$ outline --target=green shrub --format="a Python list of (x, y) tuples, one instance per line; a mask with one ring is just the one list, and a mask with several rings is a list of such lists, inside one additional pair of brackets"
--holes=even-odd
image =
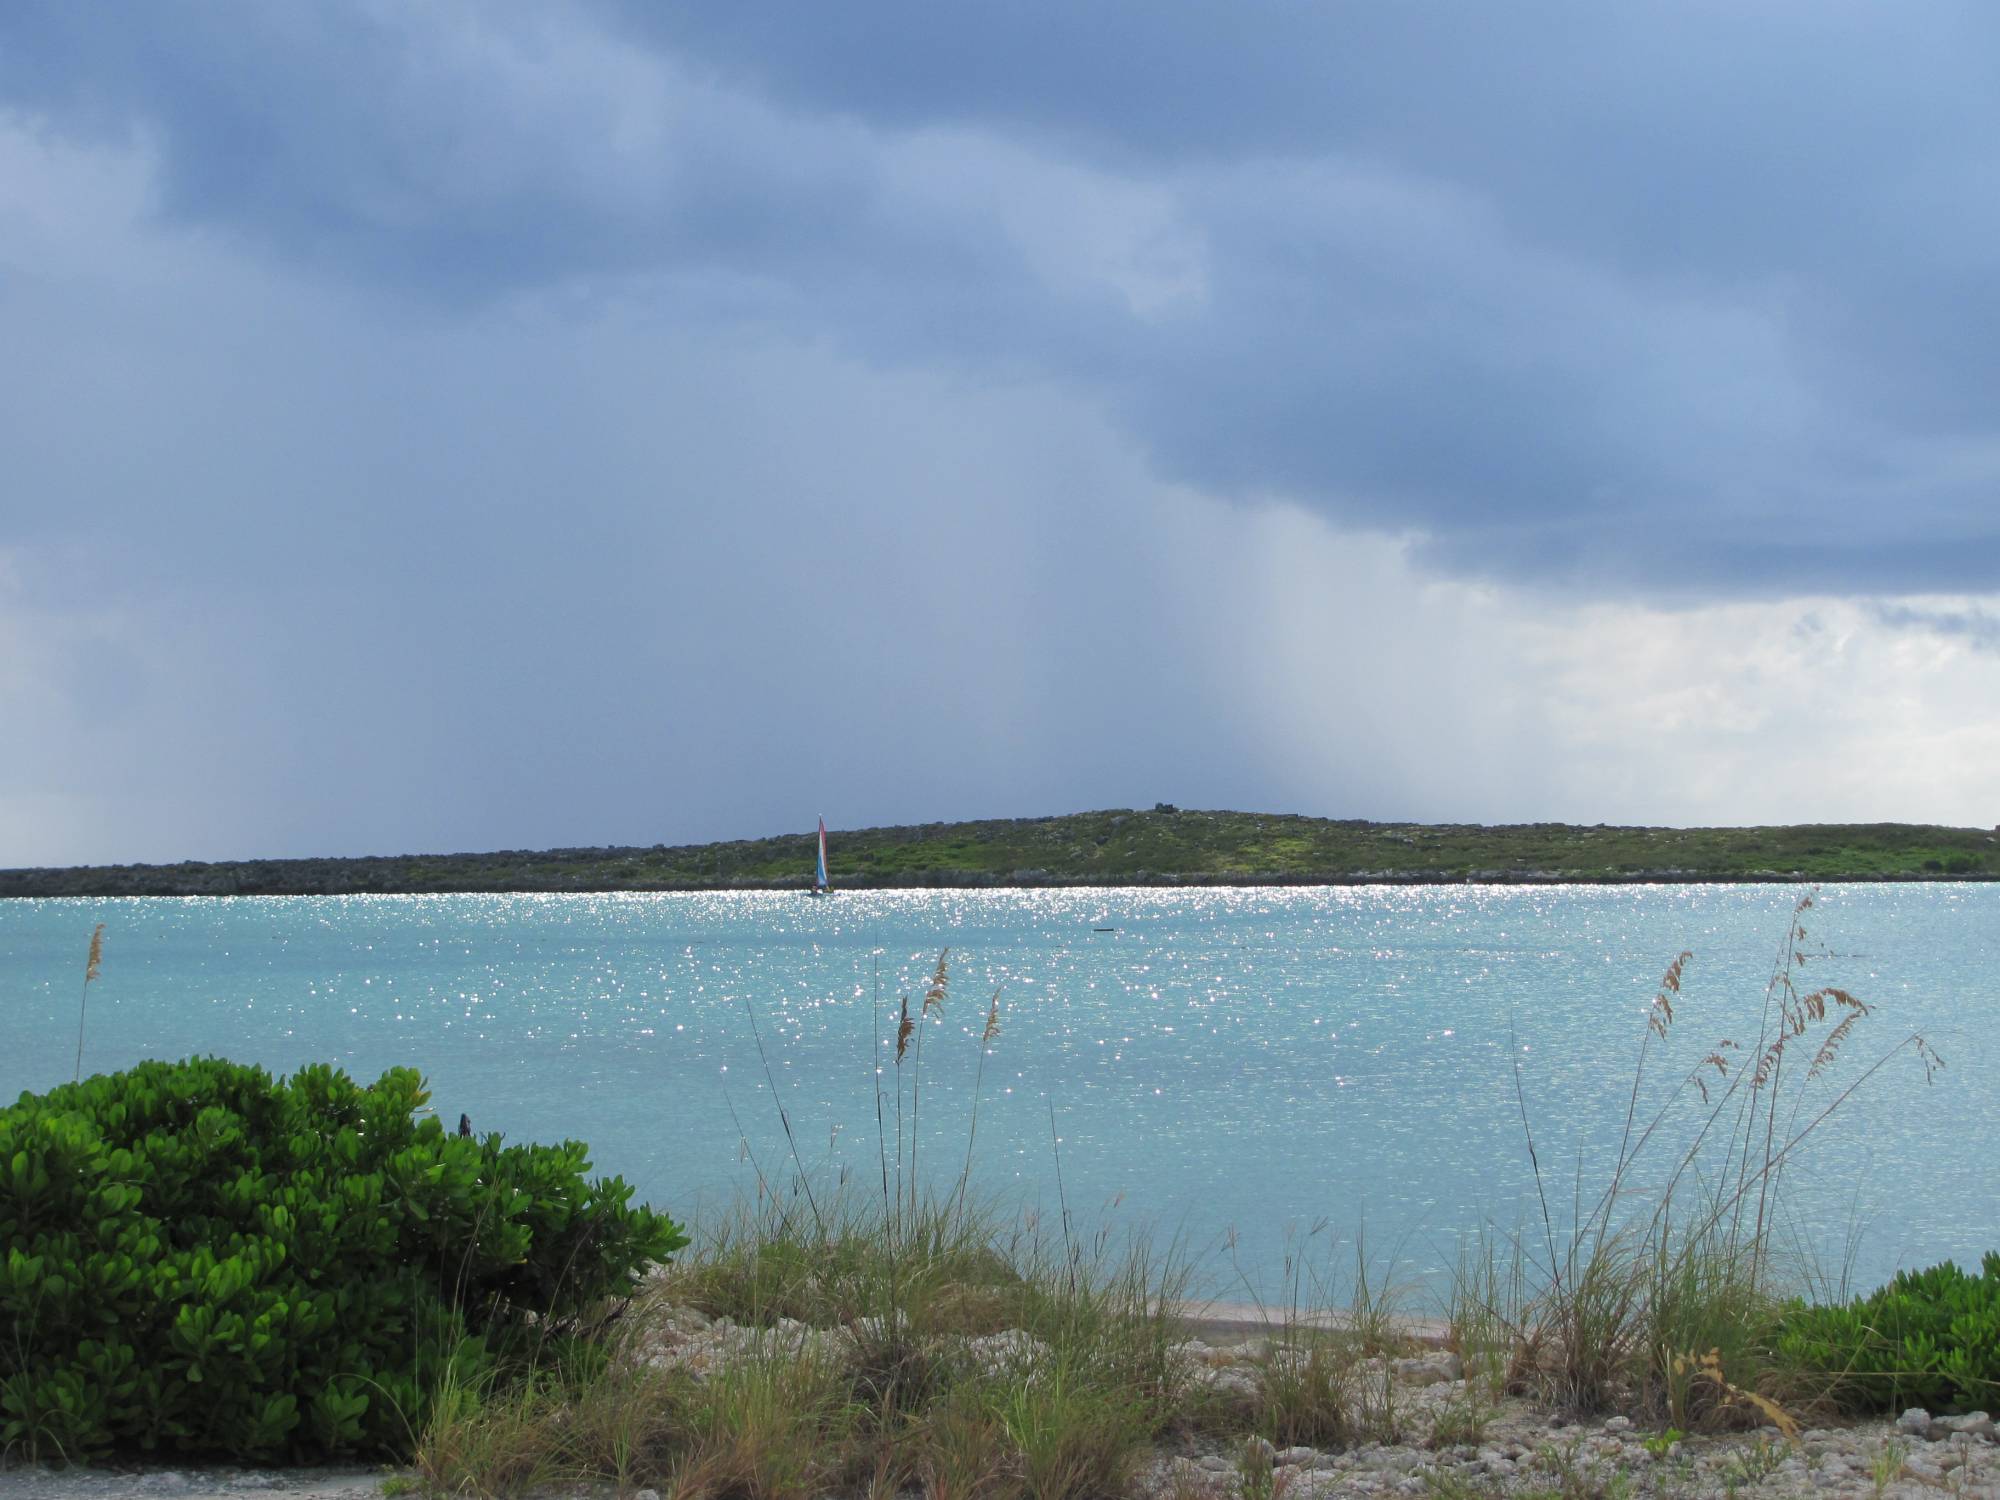
[(482, 1372), (518, 1333), (566, 1332), (605, 1300), (631, 1290), (637, 1270), (687, 1243), (672, 1220), (629, 1204), (631, 1190), (616, 1177), (590, 1182), (584, 1144), (501, 1146), (499, 1137), (458, 1138), (418, 1111), (428, 1096), (416, 1071), (393, 1068), (369, 1088), (324, 1065), (275, 1081), (260, 1068), (204, 1058), (144, 1064), (23, 1098), (0, 1115), (0, 1448), (76, 1458), (111, 1449), (172, 1450), (257, 1459), (408, 1450), (436, 1389)]
[(1781, 1361), (1828, 1378), (1833, 1399), (1852, 1409), (1894, 1411), (1914, 1404), (1937, 1410), (1987, 1408), (2000, 1389), (2000, 1253), (1987, 1253), (1976, 1277), (1949, 1261), (1921, 1272), (1904, 1272), (1875, 1293), (1846, 1305), (1810, 1307), (1795, 1303), (1786, 1309), (1777, 1346)]

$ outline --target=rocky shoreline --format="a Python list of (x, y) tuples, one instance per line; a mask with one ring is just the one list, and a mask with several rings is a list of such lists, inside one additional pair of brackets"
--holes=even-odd
[[(1192, 1436), (1158, 1448), (1134, 1478), (1134, 1500), (1317, 1500), (1337, 1496), (1557, 1496), (1758, 1497), (1763, 1500), (1819, 1496), (1842, 1500), (1934, 1500), (1943, 1492), (1968, 1500), (2000, 1500), (2000, 1452), (1993, 1420), (1986, 1413), (1940, 1418), (1913, 1409), (1899, 1418), (1804, 1427), (1793, 1438), (1770, 1426), (1709, 1436), (1662, 1433), (1621, 1414), (1579, 1422), (1516, 1397), (1489, 1398), (1456, 1353), (1434, 1347), (1407, 1357), (1365, 1359), (1356, 1368), (1360, 1401), (1394, 1436), (1341, 1449), (1275, 1445), (1259, 1437), (1227, 1444)], [(655, 1365), (704, 1374), (772, 1344), (839, 1355), (850, 1334), (782, 1320), (772, 1329), (746, 1328), (681, 1307), (654, 1321), (641, 1341), (638, 1356)], [(1285, 1344), (1266, 1335), (1224, 1332), (1182, 1341), (1174, 1350), (1196, 1382), (1223, 1395), (1251, 1396), (1264, 1371), (1288, 1356)], [(963, 1353), (990, 1373), (1032, 1378), (1045, 1348), (1019, 1330), (962, 1340)]]
[[(1326, 1500), (1340, 1496), (1617, 1500), (1740, 1497), (1744, 1500), (1938, 1500), (2000, 1500), (2000, 1448), (1993, 1419), (1985, 1413), (1944, 1417), (1913, 1409), (1896, 1418), (1810, 1425), (1790, 1434), (1770, 1425), (1718, 1434), (1664, 1432), (1621, 1414), (1577, 1421), (1515, 1396), (1499, 1396), (1451, 1350), (1420, 1347), (1410, 1356), (1365, 1358), (1352, 1367), (1355, 1397), (1373, 1437), (1347, 1446), (1276, 1445), (1260, 1437), (1225, 1439), (1192, 1431), (1157, 1446), (1132, 1477), (1131, 1500)], [(108, 1500), (125, 1496), (180, 1500), (240, 1500), (251, 1495), (283, 1495), (289, 1500), (361, 1500), (416, 1488), (407, 1473), (363, 1468), (257, 1470), (234, 1468), (62, 1469), (0, 1466), (0, 1500)], [(743, 1326), (684, 1306), (658, 1310), (627, 1349), (627, 1358), (704, 1379), (737, 1361), (770, 1354), (843, 1358), (869, 1330), (818, 1329), (787, 1319), (769, 1328)], [(1193, 1386), (1222, 1399), (1255, 1397), (1258, 1383), (1299, 1352), (1271, 1335), (1210, 1327), (1207, 1337), (1186, 1337), (1170, 1351)], [(990, 1375), (1031, 1381), (1049, 1350), (1031, 1335), (1015, 1330), (957, 1340), (955, 1353)], [(550, 1492), (550, 1499), (611, 1500), (616, 1491), (602, 1484)], [(660, 1500), (658, 1492), (640, 1488), (628, 1500)]]

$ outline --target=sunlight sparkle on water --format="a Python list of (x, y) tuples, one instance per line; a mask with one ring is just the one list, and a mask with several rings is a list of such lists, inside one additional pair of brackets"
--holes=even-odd
[[(0, 902), (0, 943), (15, 990), (0, 1090), (40, 1089), (70, 1076), (75, 935), (104, 920), (118, 943), (91, 995), (90, 1068), (217, 1050), (282, 1071), (324, 1059), (367, 1079), (400, 1064), (424, 1071), (438, 1112), (524, 1139), (587, 1139), (596, 1165), (678, 1213), (710, 1212), (752, 1186), (731, 1111), (759, 1157), (784, 1154), (772, 1088), (829, 1175), (876, 1164), (875, 1088), (896, 1081), (890, 1008), (925, 991), (940, 948), (952, 949), (946, 1010), (924, 1029), (922, 1149), (961, 1163), (988, 998), (1003, 994), (973, 1150), (975, 1176), (992, 1191), (1052, 1202), (1049, 1110), (1059, 1117), (1071, 1203), (1122, 1201), (1121, 1216), (1212, 1246), (1233, 1229), (1240, 1261), (1260, 1278), (1276, 1273), (1287, 1227), (1326, 1220), (1402, 1250), (1413, 1274), (1449, 1268), (1458, 1236), (1521, 1222), (1532, 1193), (1513, 1082), (1514, 1059), (1543, 1150), (1594, 1163), (1615, 1139), (1645, 1012), (1667, 959), (1693, 948), (1673, 1043), (1697, 1053), (1757, 1004), (1794, 889), (1711, 886), (1547, 889), (1502, 887), (850, 893), (819, 903), (782, 893), (283, 898)], [(1978, 1015), (2000, 966), (2000, 886), (1832, 887), (1816, 924), (1836, 949), (1826, 973), (1880, 1006), (1879, 1043), (1922, 1026), (1951, 1065), (1926, 1092), (1919, 1071), (1891, 1068), (1854, 1099), (1850, 1125), (1801, 1158), (1796, 1204), (1804, 1230), (1835, 1249), (1858, 1221), (1862, 1278), (2000, 1244), (2000, 1207), (1971, 1121), (2000, 1117), (2000, 1072)], [(1909, 1161), (1968, 1190), (1937, 1196), (1920, 1216), (1896, 1212), (1894, 1168)], [(762, 1029), (768, 1074), (749, 1033), (751, 1012)]]

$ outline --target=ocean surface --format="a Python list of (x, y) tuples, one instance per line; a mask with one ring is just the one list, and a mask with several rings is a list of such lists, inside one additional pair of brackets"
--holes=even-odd
[[(84, 1071), (210, 1052), (284, 1071), (325, 1059), (366, 1080), (397, 1064), (421, 1069), (440, 1116), (518, 1141), (581, 1138), (645, 1200), (703, 1224), (806, 1170), (821, 1197), (842, 1190), (875, 1205), (899, 1125), (920, 1177), (949, 1187), (970, 1157), (972, 1192), (1057, 1240), (1065, 1204), (1078, 1241), (1146, 1231), (1194, 1260), (1195, 1289), (1217, 1296), (1282, 1296), (1291, 1271), (1338, 1291), (1362, 1244), (1376, 1275), (1435, 1289), (1478, 1236), (1544, 1238), (1527, 1133), (1557, 1222), (1602, 1193), (1617, 1155), (1651, 1003), (1669, 961), (1691, 951), (1668, 1040), (1654, 1044), (1635, 1106), (1640, 1128), (1666, 1108), (1618, 1211), (1642, 1213), (1705, 1117), (1698, 1093), (1673, 1089), (1724, 1038), (1749, 1049), (1801, 888), (1746, 885), (843, 893), (823, 902), (781, 893), (0, 901), (0, 1098), (71, 1078), (86, 950), (95, 923), (107, 928), (102, 976), (88, 987)], [(1804, 1053), (1792, 1053), (1778, 1128), (1802, 1129), (1884, 1055), (1920, 1031), (1946, 1064), (1933, 1078), (1904, 1045), (1795, 1150), (1785, 1181), (1788, 1233), (1829, 1271), (1871, 1286), (1899, 1268), (2000, 1248), (2000, 1049), (1993, 1040), (2000, 957), (2000, 885), (1827, 886), (1804, 914), (1802, 989), (1837, 984), (1873, 1008), (1790, 1116)], [(894, 1066), (894, 1027), (903, 996), (918, 1010), (941, 951), (948, 949), (948, 996), (922, 1031), (920, 1099), (915, 1051)], [(999, 1027), (981, 1071), (982, 1035), (997, 991)]]

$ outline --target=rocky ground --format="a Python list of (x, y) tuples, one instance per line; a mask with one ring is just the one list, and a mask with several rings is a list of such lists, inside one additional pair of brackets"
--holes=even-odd
[(381, 1468), (320, 1468), (273, 1470), (229, 1468), (66, 1469), (28, 1466), (0, 1468), (0, 1500), (209, 1500), (242, 1500), (255, 1496), (279, 1497), (283, 1500), (379, 1500), (389, 1472)]
[[(1457, 1354), (1433, 1349), (1408, 1358), (1364, 1361), (1356, 1370), (1355, 1399), (1362, 1422), (1387, 1437), (1338, 1451), (1192, 1438), (1156, 1452), (1135, 1483), (1140, 1500), (1307, 1500), (1348, 1495), (1467, 1497), (1504, 1496), (1607, 1497), (1867, 1497), (1872, 1500), (1934, 1500), (1941, 1495), (2000, 1500), (2000, 1454), (1993, 1421), (1984, 1414), (1938, 1418), (1913, 1410), (1898, 1419), (1806, 1428), (1793, 1439), (1773, 1428), (1721, 1435), (1673, 1437), (1620, 1416), (1578, 1423), (1515, 1398), (1491, 1398), (1482, 1382), (1468, 1380)], [(774, 1330), (751, 1330), (680, 1308), (657, 1322), (641, 1352), (650, 1362), (705, 1372), (773, 1339), (797, 1348), (823, 1343), (836, 1357), (851, 1335), (783, 1322)], [(1263, 1369), (1287, 1353), (1254, 1336), (1188, 1340), (1178, 1347), (1198, 1381), (1225, 1395), (1252, 1396)], [(989, 1370), (1031, 1372), (1043, 1349), (1019, 1331), (962, 1340), (963, 1354)]]
[(1325, 1496), (1550, 1497), (1579, 1500), (1589, 1497), (1882, 1497), (1886, 1500), (1931, 1500), (1944, 1495), (2000, 1500), (2000, 1460), (1990, 1420), (1966, 1419), (1962, 1428), (1912, 1412), (1903, 1425), (1882, 1421), (1804, 1430), (1794, 1442), (1772, 1428), (1750, 1433), (1671, 1440), (1621, 1417), (1573, 1425), (1512, 1399), (1485, 1408), (1478, 1433), (1447, 1442), (1436, 1435), (1439, 1420), (1464, 1407), (1467, 1383), (1454, 1378), (1411, 1393), (1400, 1414), (1399, 1442), (1372, 1442), (1338, 1453), (1299, 1447), (1279, 1451), (1257, 1439), (1239, 1451), (1158, 1455), (1141, 1476), (1140, 1491), (1151, 1500), (1315, 1500)]
[[(2000, 1453), (1993, 1420), (1984, 1413), (1939, 1418), (1913, 1409), (1897, 1419), (1808, 1427), (1791, 1437), (1772, 1427), (1721, 1435), (1685, 1436), (1649, 1429), (1622, 1415), (1577, 1423), (1516, 1398), (1494, 1398), (1448, 1351), (1430, 1350), (1406, 1358), (1366, 1360), (1354, 1369), (1353, 1401), (1359, 1419), (1374, 1438), (1340, 1450), (1191, 1436), (1156, 1451), (1135, 1478), (1134, 1500), (1317, 1500), (1331, 1496), (1549, 1497), (1553, 1500), (1635, 1500), (1639, 1497), (1867, 1497), (1871, 1500), (2000, 1500)], [(0, 1469), (0, 1500), (107, 1500), (124, 1496), (208, 1500), (274, 1493), (290, 1500), (360, 1500), (409, 1483), (380, 1469), (67, 1471), (18, 1467)], [(760, 1331), (678, 1308), (655, 1322), (635, 1354), (650, 1363), (704, 1374), (759, 1347), (819, 1348), (838, 1356), (856, 1336), (788, 1322)], [(1222, 1398), (1251, 1397), (1268, 1369), (1292, 1356), (1263, 1339), (1211, 1337), (1178, 1345), (1194, 1382)], [(1047, 1350), (1026, 1333), (1011, 1332), (961, 1340), (960, 1354), (988, 1370), (1030, 1373)], [(659, 1500), (644, 1490), (631, 1500)]]

